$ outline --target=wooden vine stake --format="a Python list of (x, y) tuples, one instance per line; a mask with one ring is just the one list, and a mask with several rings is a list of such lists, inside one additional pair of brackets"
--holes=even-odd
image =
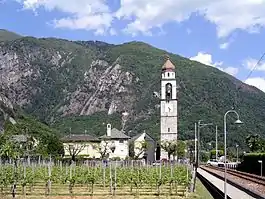
[(111, 165), (108, 167), (110, 167), (109, 171), (110, 169), (110, 192), (113, 197), (113, 188), (112, 175), (112, 168), (111, 161), (109, 165)]

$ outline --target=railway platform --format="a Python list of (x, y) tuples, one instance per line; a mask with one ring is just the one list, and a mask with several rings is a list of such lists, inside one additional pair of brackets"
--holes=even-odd
[[(197, 174), (199, 178), (204, 178), (203, 180), (213, 189), (215, 189), (215, 194), (214, 198), (224, 198), (224, 181), (220, 177), (213, 175), (213, 173), (208, 172), (204, 169), (200, 168), (197, 169)], [(232, 184), (228, 181), (227, 184), (227, 198), (234, 199), (257, 199), (257, 197), (255, 197), (251, 194), (248, 193)]]

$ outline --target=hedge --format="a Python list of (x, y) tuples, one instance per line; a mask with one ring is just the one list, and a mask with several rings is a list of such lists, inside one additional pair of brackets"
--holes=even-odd
[(238, 170), (245, 172), (252, 173), (257, 175), (261, 175), (261, 164), (257, 161), (262, 160), (263, 162), (263, 174), (265, 174), (265, 164), (264, 166), (265, 160), (265, 153), (247, 153), (243, 156), (243, 160), (242, 163), (238, 166)]

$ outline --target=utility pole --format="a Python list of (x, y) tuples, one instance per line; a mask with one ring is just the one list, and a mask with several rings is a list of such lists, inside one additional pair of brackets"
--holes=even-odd
[(218, 127), (216, 124), (216, 161), (218, 158)]
[(199, 121), (198, 124), (197, 133), (198, 133), (197, 137), (198, 143), (198, 148), (197, 153), (198, 153), (197, 157), (198, 161), (197, 164), (200, 165), (200, 151), (201, 153), (200, 146), (200, 140), (201, 142), (200, 137), (200, 129), (201, 121)]
[(210, 126), (214, 124), (212, 123), (202, 123), (203, 120), (199, 120), (198, 123), (197, 131), (198, 133), (198, 137), (197, 135), (198, 141), (198, 153), (197, 151), (198, 155), (198, 166), (200, 163), (200, 151), (201, 153), (200, 146), (200, 141), (201, 143), (200, 134), (200, 129), (201, 127)]
[(192, 179), (190, 188), (190, 192), (194, 192), (195, 190), (196, 178), (196, 174), (198, 165), (198, 161), (197, 157), (198, 159), (197, 146), (197, 123), (195, 123), (194, 128), (195, 126), (194, 133), (195, 136), (194, 141), (195, 147), (194, 158), (194, 162), (192, 175)]
[(239, 145), (237, 143), (236, 146), (236, 157), (237, 155), (236, 160), (238, 164), (238, 149)]
[(197, 157), (198, 153), (197, 155), (197, 123), (196, 122), (194, 127), (195, 127), (194, 131), (195, 135), (195, 141), (194, 139), (195, 145), (195, 150), (194, 157), (196, 168), (198, 166)]

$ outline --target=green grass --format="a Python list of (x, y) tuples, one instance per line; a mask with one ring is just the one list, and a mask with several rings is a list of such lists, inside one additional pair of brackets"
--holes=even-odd
[(190, 199), (214, 199), (208, 191), (204, 186), (200, 180), (197, 180), (195, 191), (196, 192), (192, 194), (189, 198)]

